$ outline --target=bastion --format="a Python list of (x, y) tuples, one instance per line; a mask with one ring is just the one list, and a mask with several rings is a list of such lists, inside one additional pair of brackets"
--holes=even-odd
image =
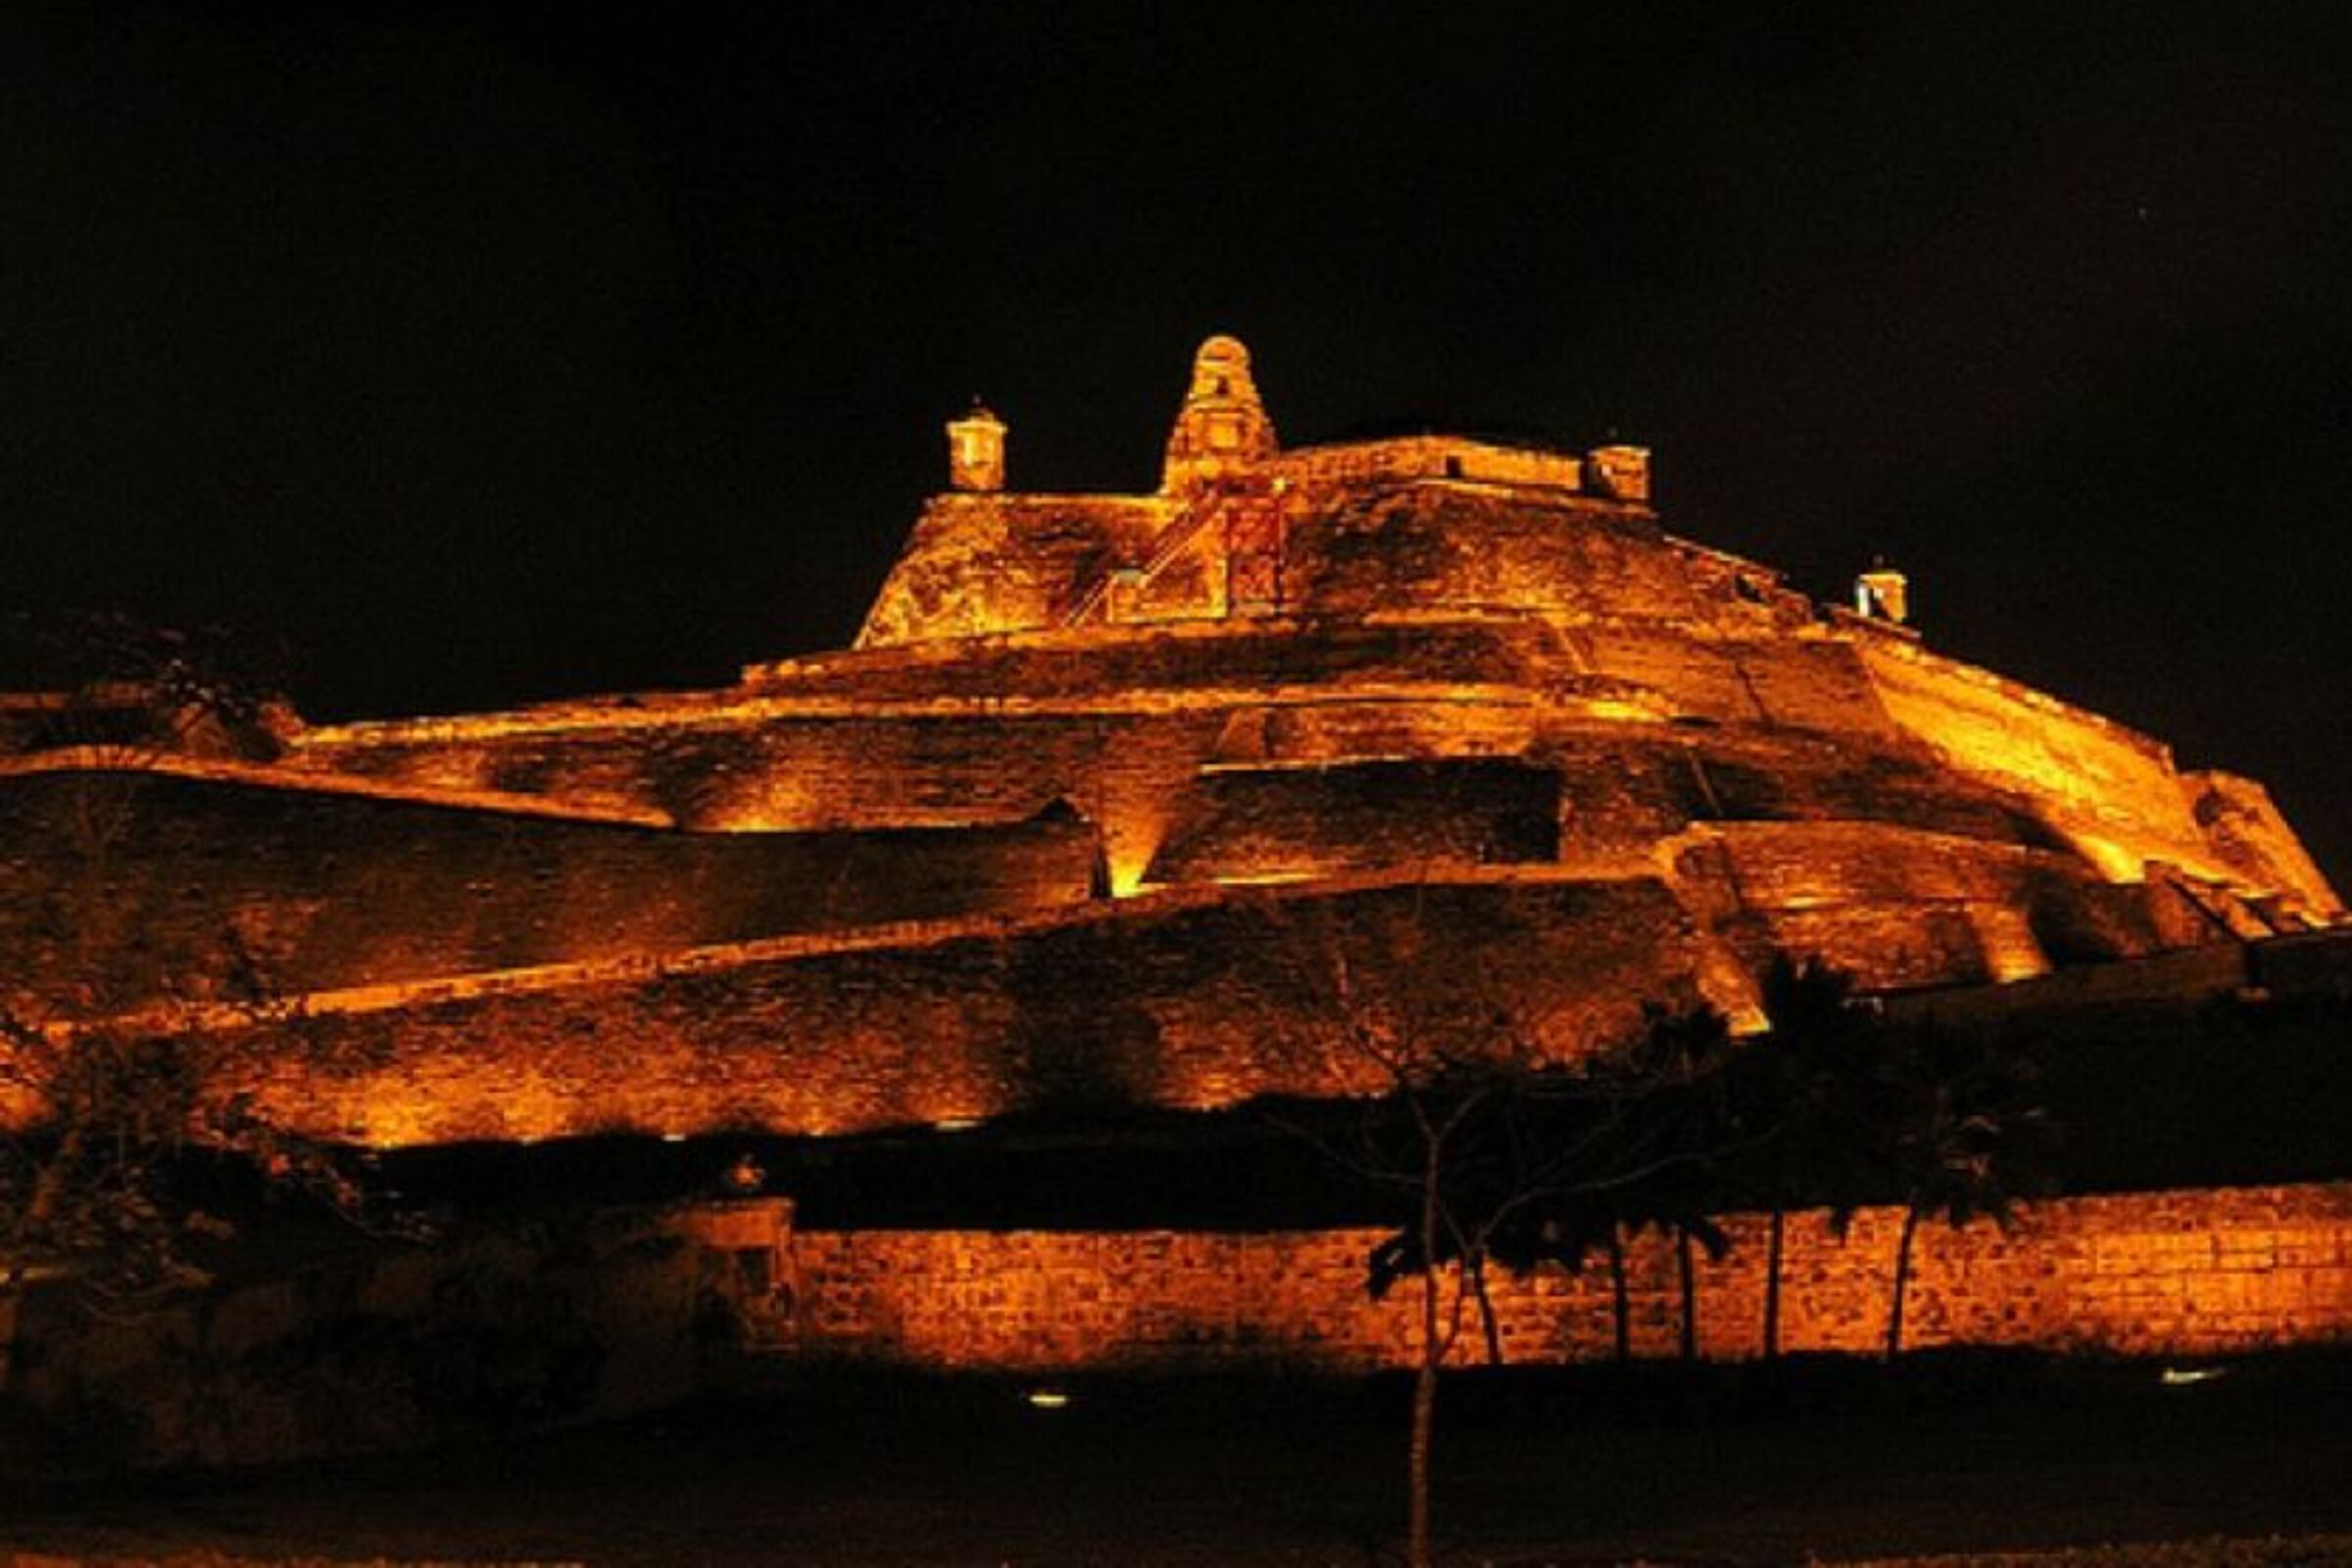
[[(1411, 1359), (1409, 1308), (1364, 1295), (1364, 1259), (1392, 1216), (1326, 1204), (1263, 1103), (1345, 1101), (1390, 1087), (1333, 1037), (1370, 992), (1487, 1021), (1494, 1038), (1570, 1065), (1681, 1009), (1713, 1006), (1741, 1034), (1764, 1027), (1760, 981), (1780, 958), (1829, 962), (1883, 1011), (1976, 1029), (2070, 1008), (2101, 1018), (2051, 1056), (2073, 1106), (2130, 1105), (2079, 1143), (2089, 1181), (1999, 1236), (1984, 1227), (1920, 1244), (1912, 1343), (2201, 1356), (2352, 1338), (2352, 1190), (2342, 1183), (2340, 1022), (2352, 986), (2346, 908), (2257, 782), (2180, 766), (2157, 739), (1931, 649), (1890, 567), (1862, 573), (1851, 606), (1816, 604), (1773, 570), (1668, 531), (1643, 449), (1542, 450), (1438, 434), (1286, 449), (1238, 341), (1200, 346), (1152, 490), (1111, 496), (1018, 490), (1007, 424), (982, 406), (949, 423), (948, 488), (925, 504), (853, 648), (756, 664), (720, 690), (632, 692), (483, 713), (312, 726), (285, 710), (205, 713), (135, 683), (0, 697), (0, 1060), (90, 1031), (189, 1042), (207, 1093), (279, 1128), (410, 1163), (480, 1198), (607, 1166), (667, 1171), (651, 1206), (564, 1190), (550, 1211), (457, 1246), (343, 1255), (174, 1308), (174, 1328), (68, 1339), (28, 1385), (59, 1408), (111, 1399), (145, 1423), (156, 1457), (263, 1458), (354, 1440), (299, 1411), (318, 1392), (246, 1377), (424, 1308), (489, 1266), (522, 1270), (515, 1299), (592, 1304), (579, 1323), (684, 1388), (714, 1298), (755, 1352), (1020, 1372), (1282, 1364), (1353, 1371)], [(1759, 1354), (1759, 1215), (1731, 1215), (1732, 1252), (1698, 1266), (1641, 1237), (1615, 1312), (1632, 1353)], [(1780, 1332), (1792, 1350), (1869, 1348), (1896, 1209), (1790, 1216)], [(1516, 1361), (1608, 1355), (1612, 1312), (1597, 1279), (1544, 1274), (1495, 1284), (1496, 1343)], [(38, 1130), (38, 1075), (0, 1071), (0, 1126)], [(2231, 1124), (2218, 1141), (2162, 1126), (2186, 1106)], [(598, 1409), (651, 1396), (609, 1377)]]
[[(277, 1023), (235, 1088), (302, 1131), (377, 1147), (610, 1132), (826, 1134), (1018, 1111), (1075, 1073), (1158, 1106), (1216, 1107), (1257, 1095), (1345, 1093), (1325, 1062), (1273, 1049), (1337, 953), (1393, 964), (1408, 930), (1415, 961), (1481, 976), (1562, 1060), (1609, 1043), (1652, 1004), (1712, 1004), (1745, 1030), (1761, 1024), (1755, 979), (1776, 955), (1827, 959), (1881, 993), (1996, 984), (2335, 926), (2344, 906), (2256, 782), (2182, 768), (2152, 737), (1934, 651), (1906, 621), (1900, 573), (1867, 573), (1853, 609), (1815, 604), (1770, 568), (1678, 537), (1660, 522), (1644, 449), (1541, 450), (1437, 435), (1285, 449), (1239, 342), (1214, 336), (1199, 349), (1154, 490), (1114, 496), (1014, 489), (1007, 426), (982, 407), (949, 424), (949, 488), (925, 505), (853, 649), (753, 665), (729, 688), (581, 699), (499, 712), (319, 726), (280, 721), (267, 744), (74, 745), (17, 700), (0, 767), (0, 1002), (60, 1026), (91, 1009), (202, 1008), (226, 932), (242, 964), (267, 976)], [(101, 789), (133, 817), (106, 854), (104, 920), (60, 913), (89, 879), (86, 804)]]

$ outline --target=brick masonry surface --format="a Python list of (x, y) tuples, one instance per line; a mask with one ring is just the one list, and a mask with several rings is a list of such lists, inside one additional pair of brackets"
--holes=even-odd
[[(1409, 1284), (1378, 1303), (1365, 1291), (1365, 1259), (1378, 1231), (1276, 1233), (800, 1232), (791, 1242), (801, 1351), (943, 1368), (1146, 1368), (1274, 1363), (1354, 1370), (1407, 1363), (1413, 1337)], [(2014, 1228), (1921, 1226), (1903, 1336), (1908, 1347), (1975, 1346), (2144, 1354), (2225, 1353), (2352, 1339), (2352, 1184), (2073, 1198), (2033, 1207)], [(1817, 1210), (1788, 1219), (1783, 1322), (1787, 1349), (1869, 1352), (1883, 1344), (1899, 1209), (1868, 1208), (1839, 1242)], [(1493, 1283), (1506, 1361), (1537, 1363), (1603, 1358), (1612, 1348), (1608, 1271), (1599, 1263), (1575, 1276), (1552, 1270)], [(1699, 1347), (1709, 1358), (1749, 1358), (1760, 1351), (1765, 1219), (1746, 1214), (1730, 1220), (1734, 1248), (1722, 1261), (1697, 1260)], [(1680, 1306), (1671, 1249), (1647, 1236), (1629, 1247), (1630, 1330), (1636, 1355), (1676, 1354)], [(1475, 1320), (1466, 1316), (1460, 1356), (1481, 1355)]]

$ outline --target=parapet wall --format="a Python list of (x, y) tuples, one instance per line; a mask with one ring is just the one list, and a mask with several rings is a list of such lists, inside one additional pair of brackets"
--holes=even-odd
[(1283, 603), (1298, 612), (1354, 619), (1396, 610), (1522, 611), (1557, 615), (1661, 617), (1689, 626), (1705, 625), (1743, 608), (1727, 593), (1720, 598), (1644, 517), (1529, 500), (1520, 495), (1442, 485), (1344, 493), (1290, 534), (1283, 570)]
[[(1966, 775), (2030, 796), (2084, 855), (2116, 880), (2137, 880), (2149, 859), (2167, 860), (2218, 881), (2231, 875), (2200, 829), (2168, 749), (2144, 735), (1987, 671), (1934, 655), (1893, 636), (1864, 636), (1860, 642), (1878, 701), (1888, 715), (1940, 760)], [(2327, 897), (2325, 884), (2296, 893)]]
[[(1415, 1340), (1411, 1281), (1378, 1303), (1366, 1294), (1366, 1257), (1380, 1231), (1263, 1233), (801, 1232), (790, 1241), (803, 1354), (931, 1367), (1072, 1370), (1286, 1364), (1348, 1371), (1411, 1364)], [(2144, 1354), (2212, 1354), (2352, 1340), (2352, 1187), (2330, 1185), (2079, 1198), (2035, 1205), (2008, 1236), (1986, 1223), (1959, 1231), (1925, 1224), (1918, 1235), (1905, 1316), (1905, 1345), (2000, 1347)], [(1899, 1210), (1871, 1208), (1838, 1241), (1818, 1211), (1789, 1219), (1782, 1341), (1788, 1350), (1870, 1352), (1883, 1345)], [(1493, 1286), (1506, 1362), (1543, 1363), (1602, 1359), (1613, 1352), (1613, 1321), (1605, 1264), (1577, 1277), (1549, 1269), (1524, 1280), (1498, 1274)], [(1734, 1248), (1722, 1261), (1697, 1260), (1698, 1345), (1705, 1356), (1738, 1360), (1761, 1353), (1763, 1218), (1751, 1214), (1730, 1220)], [(1631, 1348), (1643, 1357), (1677, 1353), (1681, 1304), (1671, 1248), (1645, 1236), (1629, 1252)], [(1456, 1356), (1467, 1363), (1484, 1357), (1473, 1312)]]
[(2341, 915), (2344, 906), (2259, 781), (2215, 769), (2183, 774), (2182, 783), (2190, 799), (2192, 813), (2216, 855), (2251, 887), (2283, 890), (2320, 915)]
[(1587, 487), (1586, 462), (1576, 455), (1520, 447), (1508, 447), (1455, 436), (1420, 435), (1292, 449), (1264, 462), (1262, 467), (1268, 474), (1309, 484), (1443, 479), (1547, 488), (1573, 494)]

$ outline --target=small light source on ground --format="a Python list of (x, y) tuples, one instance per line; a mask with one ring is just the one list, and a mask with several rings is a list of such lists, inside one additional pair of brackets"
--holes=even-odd
[(681, 1132), (666, 1132), (662, 1135), (662, 1141), (672, 1144), (686, 1142), (686, 1135)]
[(1031, 1390), (1026, 1396), (1026, 1400), (1031, 1406), (1041, 1409), (1058, 1409), (1066, 1407), (1069, 1402), (1069, 1396), (1065, 1392), (1049, 1389)]
[(951, 1117), (937, 1120), (933, 1123), (934, 1130), (942, 1132), (956, 1132), (972, 1130), (979, 1125), (978, 1119), (969, 1117)]
[(2180, 1387), (2193, 1385), (2217, 1379), (2225, 1375), (2226, 1369), (2221, 1367), (2201, 1367), (2183, 1368), (2168, 1366), (2161, 1370), (2160, 1383), (2166, 1387)]

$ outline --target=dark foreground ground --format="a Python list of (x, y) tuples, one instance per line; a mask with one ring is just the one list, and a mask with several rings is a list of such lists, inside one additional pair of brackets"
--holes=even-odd
[[(423, 1456), (123, 1483), (0, 1483), (0, 1549), (80, 1556), (217, 1551), (244, 1558), (302, 1555), (648, 1564), (1353, 1564), (1389, 1561), (1401, 1515), (1402, 1386), (1274, 1380), (1059, 1383), (1067, 1407), (1036, 1408), (1029, 1384), (863, 1377), (807, 1381), (648, 1421)], [(1921, 1358), (1890, 1379), (1869, 1365), (1815, 1364), (1769, 1383), (1750, 1369), (1468, 1377), (1448, 1387), (1441, 1413), (1439, 1519), (1448, 1561), (1511, 1563), (1626, 1561), (1788, 1562), (2229, 1537), (2352, 1534), (2352, 1354), (2241, 1361), (2201, 1382), (2167, 1381), (2155, 1364)]]

